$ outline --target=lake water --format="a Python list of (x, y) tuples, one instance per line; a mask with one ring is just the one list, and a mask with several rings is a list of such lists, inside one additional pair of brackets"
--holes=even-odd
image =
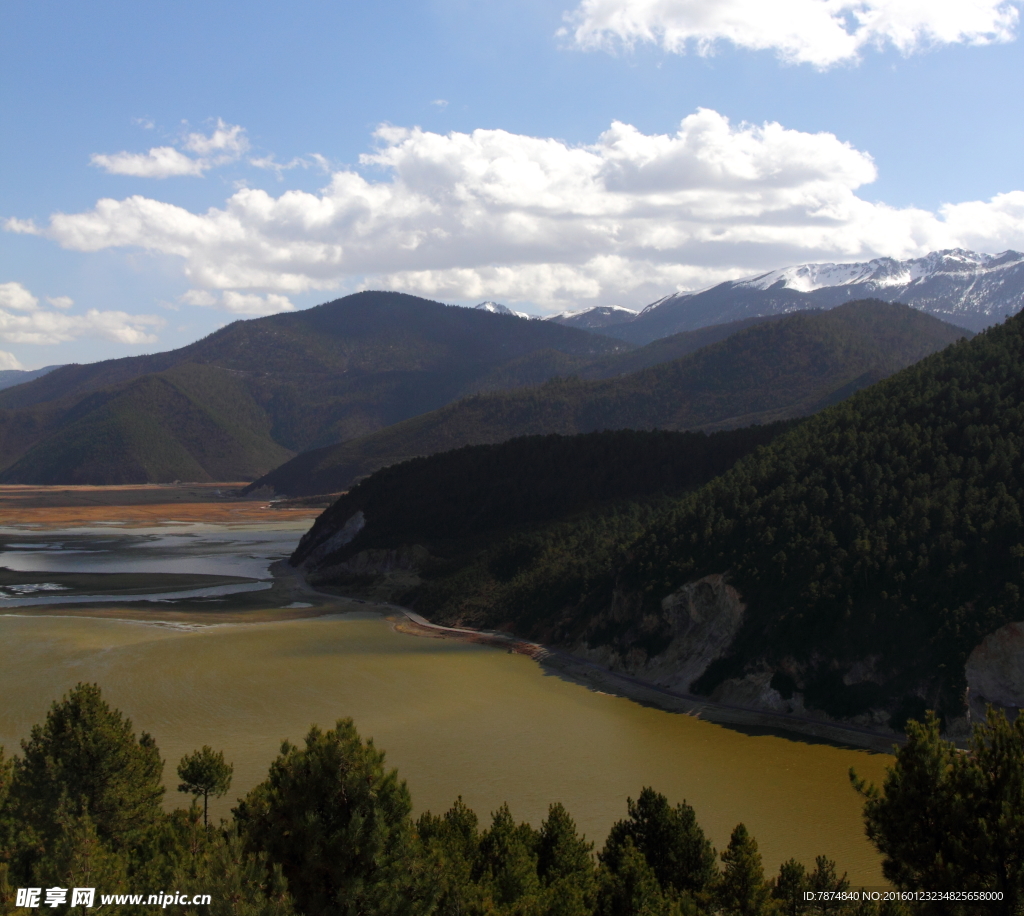
[[(110, 702), (155, 736), (167, 762), (164, 775), (170, 791), (175, 786), (174, 768), (182, 755), (206, 744), (223, 750), (236, 767), (231, 796), (213, 806), (215, 814), (226, 814), (233, 799), (263, 778), (283, 739), (299, 742), (312, 722), (328, 728), (340, 717), (351, 716), (364, 737), (373, 737), (409, 784), (417, 811), (446, 809), (459, 793), (483, 818), (506, 800), (517, 818), (539, 823), (551, 801), (563, 801), (586, 834), (600, 846), (611, 824), (626, 814), (626, 799), (650, 784), (674, 801), (688, 799), (717, 848), (723, 848), (734, 825), (742, 820), (757, 838), (769, 870), (791, 855), (811, 865), (816, 854), (828, 854), (859, 884), (882, 884), (878, 856), (863, 836), (859, 802), (846, 777), (850, 765), (877, 783), (891, 757), (774, 734), (751, 734), (599, 693), (549, 674), (529, 658), (489, 647), (398, 634), (378, 615), (360, 613), (289, 621), (186, 628), (128, 621), (66, 616), (15, 616), (12, 610), (0, 619), (0, 742), (11, 752), (56, 699), (79, 681), (97, 681)], [(117, 555), (146, 572), (145, 552), (181, 572), (192, 549), (204, 564), (187, 570), (262, 578), (267, 564), (297, 540), (299, 531), (271, 543), (246, 532), (223, 532), (190, 541), (149, 540), (149, 548), (123, 534), (118, 549), (110, 539), (97, 555), (106, 570), (125, 570)], [(0, 563), (9, 566), (12, 552), (25, 557), (54, 553), (23, 537), (26, 546), (7, 550)], [(46, 570), (98, 570), (79, 552)], [(169, 791), (171, 803), (185, 798)]]

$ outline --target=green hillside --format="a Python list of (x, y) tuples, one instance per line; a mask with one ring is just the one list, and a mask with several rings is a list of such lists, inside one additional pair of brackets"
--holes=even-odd
[(252, 479), (264, 466), (287, 458), (290, 452), (271, 439), (269, 419), (237, 376), (218, 367), (186, 364), (85, 396), (64, 418), (59, 428), (0, 474), (0, 483), (116, 484), (174, 480), (207, 481)]
[(452, 568), (423, 566), (423, 583), (406, 595), (424, 615), (443, 622), (498, 627), (586, 653), (639, 675), (668, 679), (687, 659), (667, 653), (680, 647), (678, 605), (663, 601), (687, 585), (723, 574), (741, 602), (741, 624), (687, 686), (695, 693), (717, 697), (745, 695), (750, 704), (820, 712), (866, 724), (901, 724), (930, 706), (950, 720), (965, 714), (965, 658), (984, 636), (1020, 616), (1024, 565), (1024, 317), (1017, 317), (972, 339), (958, 343), (810, 418), (690, 495), (667, 500), (646, 515), (626, 506), (534, 526)]
[[(103, 483), (257, 477), (299, 451), (362, 435), (437, 408), (473, 389), (475, 382), (504, 365), (542, 351), (587, 361), (630, 350), (630, 345), (555, 324), (448, 306), (404, 294), (367, 292), (303, 311), (234, 323), (188, 347), (166, 353), (61, 367), (27, 384), (0, 391), (0, 479), (14, 483)], [(506, 384), (518, 384), (514, 368), (505, 373)]]
[[(718, 342), (676, 359), (619, 376), (614, 369), (635, 364), (643, 350), (595, 360), (593, 370), (614, 376), (591, 381), (574, 376), (553, 379), (540, 386), (477, 395), (360, 438), (303, 454), (252, 484), (292, 495), (340, 491), (359, 477), (389, 464), (466, 445), (500, 442), (517, 436), (555, 433), (567, 435), (604, 429), (689, 429), (738, 427), (810, 414), (970, 333), (902, 305), (865, 300), (824, 312), (799, 313), (749, 326)], [(646, 348), (648, 358), (669, 357), (673, 347), (684, 350), (695, 338), (678, 334), (679, 340), (658, 341)]]

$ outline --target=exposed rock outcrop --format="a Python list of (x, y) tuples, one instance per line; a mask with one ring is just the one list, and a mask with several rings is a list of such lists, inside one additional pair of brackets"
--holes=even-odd
[[(623, 643), (633, 643), (639, 635), (642, 640), (644, 630), (665, 634), (668, 646), (651, 656), (635, 647), (624, 653), (617, 652), (615, 644), (596, 647), (586, 645), (575, 647), (573, 651), (592, 660), (675, 691), (688, 693), (693, 682), (702, 675), (709, 665), (727, 652), (743, 622), (746, 607), (737, 591), (719, 574), (713, 574), (687, 584), (662, 600), (660, 614), (651, 620), (643, 619), (639, 621), (638, 633), (627, 632), (623, 634)], [(632, 609), (627, 601), (621, 600), (623, 614), (628, 614)]]
[[(304, 568), (309, 569), (315, 568), (325, 557), (350, 543), (365, 526), (365, 519), (364, 514), (360, 509), (346, 520), (345, 524), (307, 554), (302, 564)], [(304, 536), (303, 541), (313, 536), (316, 529), (315, 527)], [(299, 549), (303, 548), (303, 543), (300, 541)]]
[(972, 720), (981, 721), (985, 716), (986, 704), (990, 703), (1005, 709), (1013, 718), (1024, 705), (1024, 622), (1014, 622), (1005, 625), (987, 636), (971, 653), (966, 664), (966, 676), (968, 687), (969, 712)]

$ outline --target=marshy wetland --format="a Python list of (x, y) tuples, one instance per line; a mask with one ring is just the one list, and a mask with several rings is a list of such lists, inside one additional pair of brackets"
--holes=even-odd
[(269, 565), (289, 553), (318, 510), (286, 511), (214, 499), (205, 521), (198, 501), (185, 512), (181, 499), (146, 502), (146, 515), (109, 503), (87, 517), (62, 516), (49, 504), (34, 516), (23, 498), (18, 515), (4, 514), (0, 536), (0, 743), (12, 751), (53, 701), (81, 680), (98, 682), (109, 701), (154, 735), (164, 755), (169, 804), (185, 800), (173, 791), (173, 766), (182, 755), (206, 743), (223, 750), (236, 767), (232, 792), (212, 810), (225, 815), (235, 798), (262, 778), (282, 739), (300, 740), (312, 722), (327, 726), (350, 715), (363, 735), (373, 737), (409, 784), (417, 810), (447, 808), (458, 794), (483, 816), (508, 800), (515, 816), (539, 824), (550, 801), (562, 800), (589, 838), (601, 843), (612, 822), (625, 814), (625, 799), (650, 784), (674, 801), (688, 799), (716, 846), (723, 847), (733, 826), (742, 820), (757, 838), (769, 869), (791, 855), (811, 864), (818, 853), (833, 857), (855, 883), (881, 884), (878, 856), (863, 836), (859, 799), (848, 784), (849, 767), (877, 783), (891, 757), (790, 735), (727, 727), (594, 691), (553, 674), (529, 658), (498, 648), (445, 639), (426, 639), (398, 632), (381, 608), (309, 594), (293, 579), (270, 576)]

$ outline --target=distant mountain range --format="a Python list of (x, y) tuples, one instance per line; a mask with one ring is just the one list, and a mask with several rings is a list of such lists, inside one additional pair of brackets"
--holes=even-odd
[(0, 370), (0, 390), (2, 390), (29, 382), (61, 367), (58, 365), (53, 365), (34, 370)]
[(600, 329), (632, 320), (640, 314), (635, 310), (615, 305), (608, 306), (596, 306), (585, 309), (565, 312), (549, 317), (547, 320), (570, 326), (578, 327), (590, 330)]
[(302, 450), (363, 435), (431, 410), (479, 389), (485, 378), (489, 387), (523, 384), (511, 363), (542, 352), (551, 358), (600, 358), (633, 349), (626, 343), (570, 327), (467, 308), (456, 308), (399, 293), (363, 292), (303, 311), (233, 323), (192, 345), (165, 353), (63, 367), (0, 393), (0, 482), (41, 484), (162, 482), (176, 480), (252, 480)]
[[(887, 301), (899, 300), (970, 330), (985, 327), (1020, 309), (1024, 298), (1024, 255), (1010, 251), (993, 257), (954, 249), (907, 262), (883, 259), (862, 264), (797, 266), (695, 292), (664, 297), (637, 315), (620, 306), (603, 306), (538, 321), (490, 300), (475, 307), (453, 307), (398, 293), (364, 292), (299, 312), (236, 322), (187, 347), (164, 353), (0, 376), (0, 483), (95, 483), (258, 478), (299, 452), (367, 437), (467, 397), (544, 384), (557, 377), (576, 376), (582, 381), (574, 400), (590, 385), (673, 361), (742, 330), (803, 310), (833, 308), (868, 294)], [(666, 417), (641, 410), (632, 421), (621, 410), (547, 427), (538, 420), (493, 425), (483, 442), (493, 435), (634, 425), (703, 426), (745, 415), (741, 412)], [(765, 420), (773, 410), (810, 410), (803, 393), (784, 403), (748, 411)], [(467, 441), (462, 432), (449, 438), (453, 445)]]
[(978, 331), (999, 322), (1024, 307), (1024, 253), (1009, 250), (995, 256), (958, 249), (933, 252), (924, 257), (902, 261), (885, 258), (860, 263), (800, 265), (718, 285), (702, 291), (671, 294), (649, 305), (640, 314), (619, 322), (606, 322), (605, 306), (554, 319), (579, 327), (601, 327), (601, 332), (639, 345), (682, 331), (753, 317), (817, 308), (832, 308), (845, 302), (865, 298), (904, 303), (956, 325)]
[(281, 494), (300, 495), (344, 490), (362, 475), (407, 459), (469, 445), (496, 443), (518, 436), (556, 433), (564, 435), (609, 429), (666, 430), (731, 428), (807, 415), (836, 402), (971, 333), (901, 305), (867, 299), (827, 311), (808, 312), (727, 326), (732, 335), (693, 350), (687, 348), (719, 328), (707, 328), (659, 340), (637, 351), (594, 359), (587, 369), (573, 377), (556, 378), (540, 386), (510, 388), (461, 400), (363, 437), (306, 452), (252, 483), (252, 489), (268, 486)]

